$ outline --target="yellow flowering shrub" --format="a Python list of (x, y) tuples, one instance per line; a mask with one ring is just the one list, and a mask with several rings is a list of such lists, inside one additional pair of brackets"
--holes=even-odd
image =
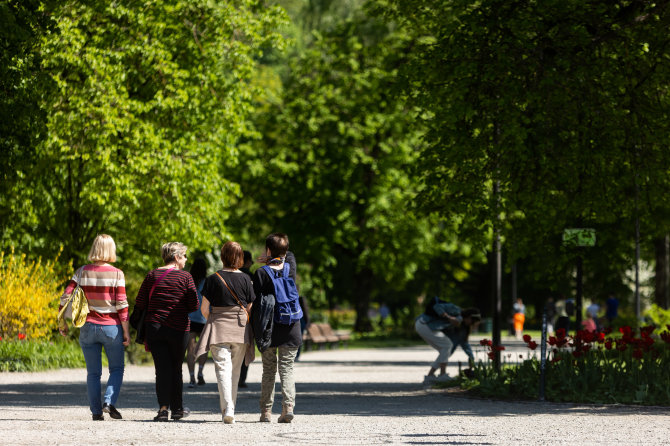
[(57, 311), (62, 281), (56, 271), (57, 265), (56, 260), (43, 262), (41, 258), (35, 261), (29, 261), (24, 254), (16, 255), (13, 249), (8, 253), (0, 252), (0, 336), (5, 340), (20, 338), (39, 339), (50, 335), (56, 327)]

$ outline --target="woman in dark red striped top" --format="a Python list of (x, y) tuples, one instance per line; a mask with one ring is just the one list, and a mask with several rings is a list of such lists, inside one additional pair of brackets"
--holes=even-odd
[(156, 377), (156, 392), (160, 408), (154, 421), (168, 421), (168, 408), (172, 413), (172, 419), (178, 420), (188, 415), (189, 411), (183, 407), (183, 389), (182, 364), (187, 345), (189, 326), (188, 314), (198, 308), (197, 292), (191, 274), (183, 270), (186, 262), (186, 246), (178, 242), (163, 244), (161, 251), (165, 266), (150, 271), (143, 282), (136, 298), (136, 308), (142, 309), (149, 305), (145, 321), (146, 327), (146, 340), (154, 361)]

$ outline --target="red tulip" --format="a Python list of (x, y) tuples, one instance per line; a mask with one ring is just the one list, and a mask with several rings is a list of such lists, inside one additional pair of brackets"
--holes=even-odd
[(608, 340), (606, 341), (605, 341), (604, 345), (607, 350), (611, 350), (612, 348), (612, 340)]
[(531, 336), (527, 334), (525, 335), (523, 335), (523, 339), (525, 343), (529, 343), (531, 340)]
[(537, 348), (538, 344), (534, 341), (530, 341), (528, 344), (528, 346), (531, 350), (535, 350)]
[(26, 338), (25, 334), (19, 333), (18, 335), (18, 339), (20, 340), (24, 340)]
[(483, 339), (480, 341), (480, 345), (485, 346), (491, 347), (492, 345), (492, 341), (487, 339)]

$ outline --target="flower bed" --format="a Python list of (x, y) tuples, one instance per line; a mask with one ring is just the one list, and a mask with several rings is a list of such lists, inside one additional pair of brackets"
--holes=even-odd
[[(549, 401), (659, 405), (670, 405), (670, 324), (661, 332), (654, 335), (655, 326), (642, 327), (638, 337), (629, 326), (619, 328), (619, 333), (578, 331), (575, 336), (566, 336), (564, 329), (548, 339), (549, 354), (546, 363), (545, 399)], [(538, 398), (540, 383), (540, 360), (535, 356), (517, 364), (503, 364), (498, 371), (491, 361), (480, 362), (474, 366), (469, 378), (463, 378), (462, 386), (480, 395), (507, 398), (521, 398), (534, 399)], [(494, 359), (496, 349), (505, 349), (501, 346), (494, 346), (490, 340), (482, 340), (480, 344), (488, 349), (489, 358)], [(526, 335), (523, 339), (530, 350), (536, 350), (539, 344)]]

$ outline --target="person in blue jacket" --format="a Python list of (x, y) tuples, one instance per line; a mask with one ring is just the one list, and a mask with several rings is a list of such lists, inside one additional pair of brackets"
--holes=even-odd
[[(464, 332), (457, 329), (464, 323), (469, 336), (470, 327), (482, 319), (478, 310), (474, 309), (461, 310), (457, 305), (441, 300), (436, 296), (427, 303), (424, 313), (415, 320), (415, 328), (418, 334), (432, 347), (438, 351), (438, 356), (431, 365), (429, 372), (424, 378), (424, 382), (441, 381), (449, 379), (446, 369), (448, 359), (455, 349), (455, 345), (461, 345), (467, 353), (467, 337)], [(467, 315), (467, 320), (462, 316), (464, 311)], [(434, 376), (439, 368), (440, 376)]]

